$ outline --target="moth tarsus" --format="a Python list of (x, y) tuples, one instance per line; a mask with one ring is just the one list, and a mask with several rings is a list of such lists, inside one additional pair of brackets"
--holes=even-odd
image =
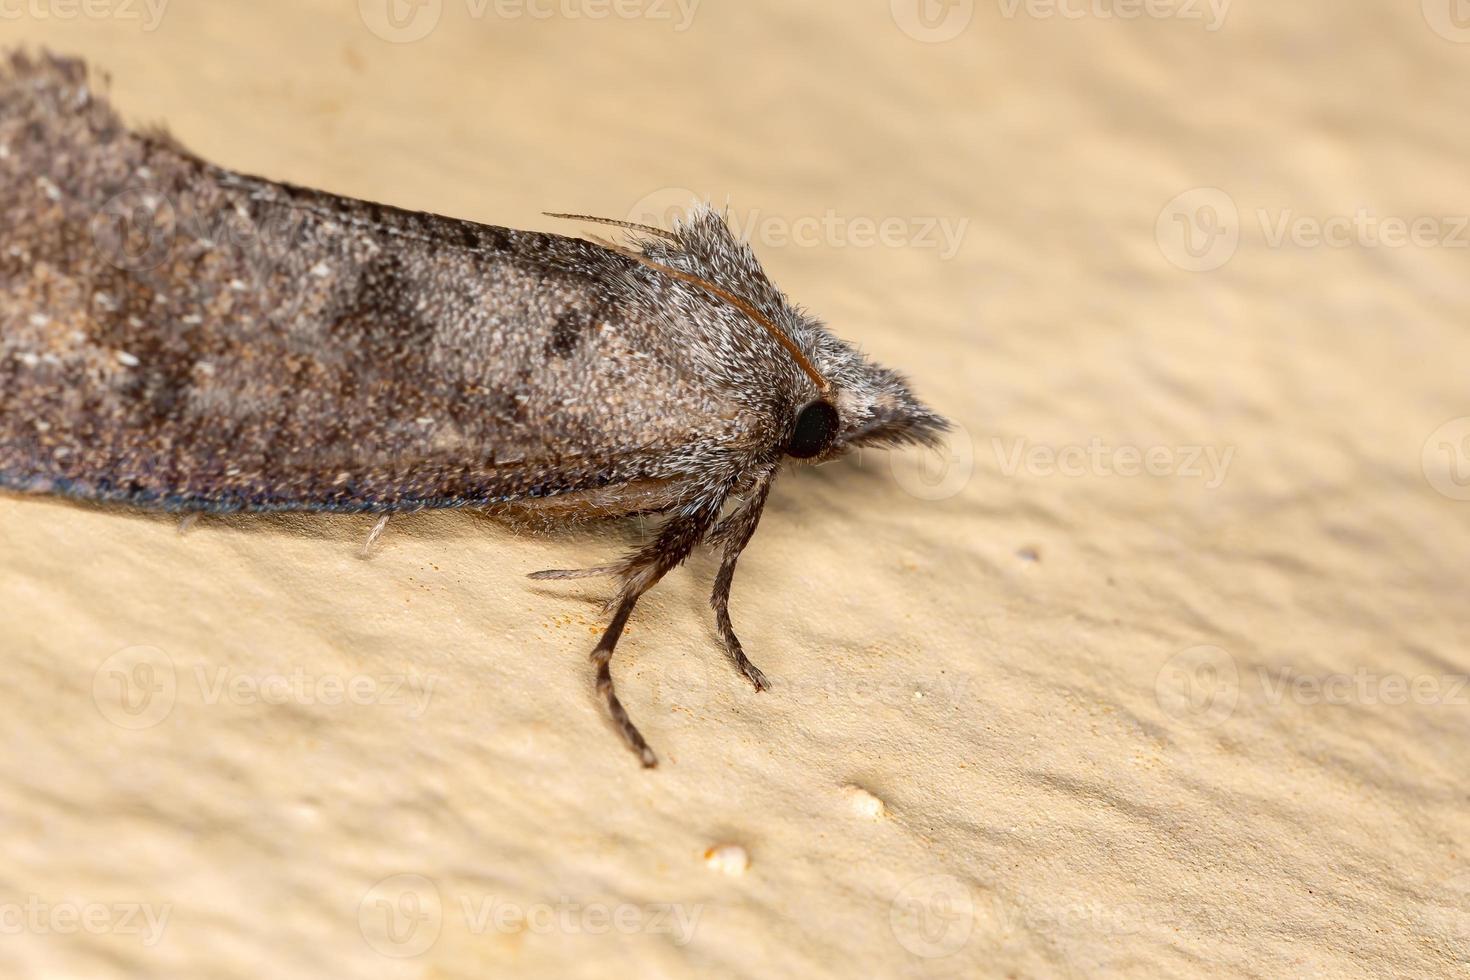
[(722, 556), (710, 598), (718, 632), (730, 660), (759, 691), (769, 686), (736, 637), (728, 606), (734, 573), (784, 461), (821, 462), (860, 446), (934, 442), (948, 423), (919, 403), (900, 376), (875, 364), (789, 301), (713, 207), (699, 206), (669, 229), (571, 215), (646, 236), (631, 246), (491, 226), (367, 202), (228, 171), (194, 156), (165, 134), (127, 129), (78, 60), (19, 54), (0, 59), (0, 378), (0, 488), (183, 512), (341, 511), (381, 514), (363, 549), (368, 552), (391, 514), (428, 508), (471, 507), (555, 523), (604, 516), (663, 515), (650, 543), (614, 564), (533, 574), (542, 579), (612, 576), (611, 621), (592, 654), (597, 689), (621, 738), (647, 767), (657, 760), (615, 694), (610, 667), (616, 644), (639, 598), (704, 542)]
[(729, 601), (734, 572), (739, 556), (751, 538), (759, 521), (772, 480), (770, 475), (758, 485), (753, 497), (715, 530), (714, 534), (720, 541), (723, 554), (710, 599), (715, 614), (717, 629), (732, 663), (752, 684), (757, 692), (769, 689), (770, 685), (763, 672), (748, 659), (734, 630), (729, 611)]
[(636, 596), (622, 599), (590, 658), (595, 668), (595, 683), (597, 692), (602, 699), (609, 717), (623, 741), (638, 756), (644, 768), (654, 768), (657, 764), (657, 757), (629, 716), (616, 694), (610, 670), (611, 657), (637, 599)]

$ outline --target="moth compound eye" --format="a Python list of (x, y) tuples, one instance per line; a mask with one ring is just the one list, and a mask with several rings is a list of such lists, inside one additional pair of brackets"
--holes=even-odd
[(792, 437), (785, 452), (794, 458), (803, 459), (814, 457), (828, 448), (838, 434), (839, 418), (836, 409), (830, 402), (818, 399), (809, 403), (800, 410)]

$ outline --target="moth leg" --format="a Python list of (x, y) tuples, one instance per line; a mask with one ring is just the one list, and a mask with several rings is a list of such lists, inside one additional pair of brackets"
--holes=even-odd
[(753, 685), (758, 692), (770, 689), (770, 684), (761, 670), (748, 659), (734, 630), (729, 611), (729, 601), (734, 572), (739, 556), (751, 538), (759, 521), (772, 481), (768, 474), (758, 485), (747, 502), (716, 529), (715, 534), (723, 543), (723, 555), (721, 565), (716, 577), (710, 601), (715, 612), (717, 628), (730, 658), (736, 667)]
[(528, 573), (527, 578), (539, 580), (554, 580), (575, 579), (617, 574), (625, 570), (623, 562), (579, 569), (553, 569)]
[(363, 545), (360, 556), (364, 559), (370, 558), (373, 547), (382, 534), (392, 516), (390, 512), (381, 515), (370, 532)]
[(591, 655), (591, 659), (596, 669), (596, 690), (603, 700), (608, 714), (626, 745), (637, 755), (645, 769), (657, 766), (657, 757), (630, 718), (626, 710), (616, 695), (610, 671), (611, 656), (636, 602), (636, 596), (622, 599), (612, 620)]
[(722, 497), (702, 503), (696, 510), (669, 519), (660, 530), (656, 539), (620, 565), (623, 584), (615, 601), (616, 608), (611, 621), (591, 655), (591, 659), (596, 668), (596, 687), (610, 717), (626, 745), (637, 755), (645, 769), (657, 766), (657, 757), (632, 721), (616, 695), (610, 671), (610, 660), (634, 606), (639, 598), (656, 584), (666, 573), (684, 560), (692, 549), (704, 536), (717, 517)]

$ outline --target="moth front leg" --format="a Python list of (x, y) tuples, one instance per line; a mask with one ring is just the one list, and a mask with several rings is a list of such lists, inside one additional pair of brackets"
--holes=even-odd
[(757, 526), (771, 486), (773, 473), (767, 473), (761, 479), (744, 505), (717, 528), (713, 535), (723, 542), (723, 556), (711, 596), (711, 604), (715, 612), (717, 628), (730, 658), (736, 667), (753, 685), (758, 692), (770, 689), (770, 684), (761, 670), (748, 659), (734, 630), (729, 611), (729, 600), (734, 571), (740, 554), (748, 543)]
[(658, 759), (617, 697), (610, 670), (611, 657), (637, 600), (669, 571), (683, 561), (694, 547), (705, 535), (717, 517), (723, 499), (722, 495), (701, 502), (665, 521), (654, 541), (622, 563), (620, 573), (623, 583), (614, 604), (613, 618), (590, 656), (596, 670), (596, 688), (614, 725), (625, 743), (638, 757), (645, 768), (655, 767)]

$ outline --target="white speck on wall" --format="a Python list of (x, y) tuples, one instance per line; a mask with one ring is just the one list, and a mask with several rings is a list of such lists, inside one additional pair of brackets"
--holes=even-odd
[(745, 874), (750, 864), (749, 854), (742, 846), (734, 844), (719, 844), (709, 848), (703, 853), (706, 866), (712, 870), (731, 876), (740, 876)]
[(850, 784), (843, 788), (848, 802), (854, 814), (870, 820), (881, 820), (887, 816), (887, 807), (883, 800), (863, 787), (854, 784)]

